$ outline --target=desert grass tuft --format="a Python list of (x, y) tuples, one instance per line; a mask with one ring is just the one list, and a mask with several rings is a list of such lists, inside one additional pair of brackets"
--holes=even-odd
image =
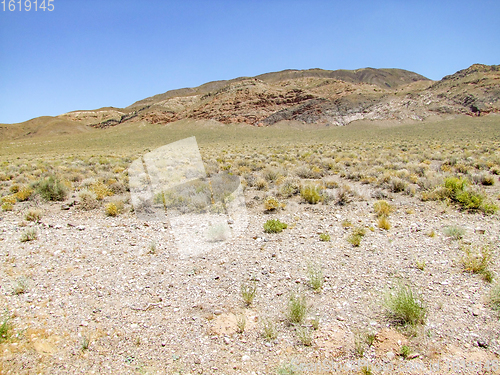
[(493, 280), (493, 274), (490, 268), (492, 260), (492, 253), (489, 245), (485, 245), (481, 247), (474, 247), (466, 245), (461, 247), (464, 252), (462, 259), (461, 257), (461, 262), (465, 271), (481, 275), (485, 281), (490, 282)]
[(23, 242), (27, 242), (35, 240), (38, 238), (37, 232), (35, 228), (32, 228), (28, 229), (22, 233), (20, 241)]
[(319, 264), (309, 263), (307, 267), (307, 275), (309, 280), (309, 284), (314, 291), (318, 293), (319, 292), (320, 292), (323, 286), (324, 280), (323, 272), (322, 268)]
[(276, 327), (274, 323), (271, 319), (267, 318), (263, 319), (261, 323), (262, 327), (262, 336), (263, 336), (265, 340), (270, 341), (274, 340), (277, 338), (278, 334)]
[(410, 287), (399, 283), (395, 289), (390, 293), (387, 294), (384, 300), (384, 306), (386, 310), (386, 314), (394, 323), (404, 326), (414, 326), (424, 323), (426, 315), (426, 308), (423, 304), (422, 298), (415, 293)]
[(289, 297), (287, 309), (287, 320), (292, 324), (301, 324), (305, 318), (307, 313), (307, 303), (305, 295), (301, 294), (297, 292), (293, 292)]
[(246, 305), (249, 306), (252, 304), (257, 292), (257, 286), (255, 281), (249, 281), (251, 282), (241, 284), (240, 290), (242, 298)]

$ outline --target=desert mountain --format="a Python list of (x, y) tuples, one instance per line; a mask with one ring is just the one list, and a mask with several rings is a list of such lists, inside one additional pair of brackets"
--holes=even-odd
[(55, 117), (42, 117), (19, 124), (0, 126), (0, 137), (5, 138), (15, 138), (43, 133), (80, 132), (91, 128), (106, 128), (128, 122), (144, 121), (155, 124), (165, 124), (184, 119), (215, 120), (225, 124), (242, 123), (257, 126), (268, 126), (284, 120), (293, 120), (308, 124), (345, 125), (357, 120), (421, 120), (433, 116), (451, 116), (460, 114), (477, 116), (500, 111), (500, 66), (475, 64), (437, 81), (432, 81), (416, 73), (399, 69), (378, 69), (338, 70), (334, 71), (318, 69), (300, 70), (288, 70), (251, 77), (242, 77), (230, 80), (210, 82), (197, 87), (173, 90), (138, 101), (123, 109), (107, 107), (96, 110), (74, 111)]

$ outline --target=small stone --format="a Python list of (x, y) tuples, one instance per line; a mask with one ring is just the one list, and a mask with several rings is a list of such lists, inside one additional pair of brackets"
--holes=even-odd
[(221, 315), (223, 312), (222, 311), (217, 309), (217, 310), (214, 311), (214, 314), (217, 315)]
[(64, 204), (62, 205), (61, 206), (61, 210), (68, 210), (70, 209), (69, 205)]
[(478, 340), (477, 343), (478, 346), (482, 348), (488, 348), (489, 345), (483, 340)]
[(88, 322), (84, 321), (83, 320), (80, 324), (80, 326), (87, 327), (88, 326)]
[(386, 357), (389, 361), (393, 361), (395, 358), (395, 352), (394, 354), (391, 350), (390, 352), (386, 353)]
[(247, 355), (243, 355), (242, 357), (242, 361), (246, 361), (250, 360), (250, 357)]
[(81, 231), (85, 230), (85, 227), (83, 225), (79, 225), (75, 227), (77, 230)]
[(343, 316), (339, 315), (335, 318), (340, 321), (344, 321), (345, 319)]
[(483, 228), (478, 227), (476, 228), (475, 229), (475, 233), (480, 234), (485, 234), (485, 229)]
[(472, 314), (475, 316), (479, 316), (480, 314), (480, 309), (476, 307), (475, 306), (472, 310)]
[(161, 344), (162, 347), (165, 347), (166, 346), (166, 342), (164, 341), (162, 341)]

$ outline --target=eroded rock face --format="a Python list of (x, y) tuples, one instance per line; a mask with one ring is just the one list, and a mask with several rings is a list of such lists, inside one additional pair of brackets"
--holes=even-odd
[(225, 124), (238, 123), (256, 126), (268, 126), (284, 120), (297, 121), (307, 124), (318, 124), (336, 126), (343, 126), (357, 120), (376, 120), (417, 121), (433, 116), (467, 115), (479, 116), (500, 111), (500, 66), (475, 64), (470, 67), (445, 77), (441, 81), (433, 82), (415, 73), (397, 69), (375, 69), (369, 68), (352, 71), (329, 71), (314, 69), (301, 71), (295, 70), (264, 74), (253, 78), (239, 78), (227, 81), (210, 82), (195, 88), (174, 90), (139, 101), (124, 109), (108, 107), (92, 111), (77, 111), (64, 114), (57, 117), (72, 124), (77, 123), (97, 128), (106, 128), (129, 122), (144, 121), (153, 124), (166, 124), (184, 119), (213, 120)]
[(225, 124), (244, 123), (256, 126), (268, 126), (284, 120), (299, 121), (308, 124), (320, 124), (336, 126), (343, 126), (357, 120), (421, 120), (430, 116), (465, 114), (476, 116), (500, 111), (500, 100), (500, 71), (499, 67), (476, 64), (434, 83), (414, 73), (397, 70), (364, 69), (356, 71), (337, 73), (314, 69), (307, 71), (288, 71), (229, 81), (203, 85), (188, 92), (179, 90), (179, 95), (164, 93), (155, 102), (154, 97), (140, 102), (149, 104), (141, 109), (133, 105), (136, 115), (132, 118), (122, 118), (120, 122), (140, 119), (152, 123), (168, 123), (183, 119), (215, 120)]

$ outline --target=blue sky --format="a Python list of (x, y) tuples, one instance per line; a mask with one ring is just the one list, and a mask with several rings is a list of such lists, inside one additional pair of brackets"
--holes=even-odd
[(231, 1), (79, 0), (53, 0), (54, 11), (20, 11), (4, 11), (0, 2), (0, 123), (13, 123), (44, 115), (56, 115), (78, 109), (93, 109), (106, 106), (125, 107), (138, 100), (176, 88), (197, 86), (206, 82), (287, 69), (354, 69), (366, 67), (407, 69), (437, 80), (475, 63), (500, 64), (500, 1), (413, 1), (327, 1), (235, 0)]

